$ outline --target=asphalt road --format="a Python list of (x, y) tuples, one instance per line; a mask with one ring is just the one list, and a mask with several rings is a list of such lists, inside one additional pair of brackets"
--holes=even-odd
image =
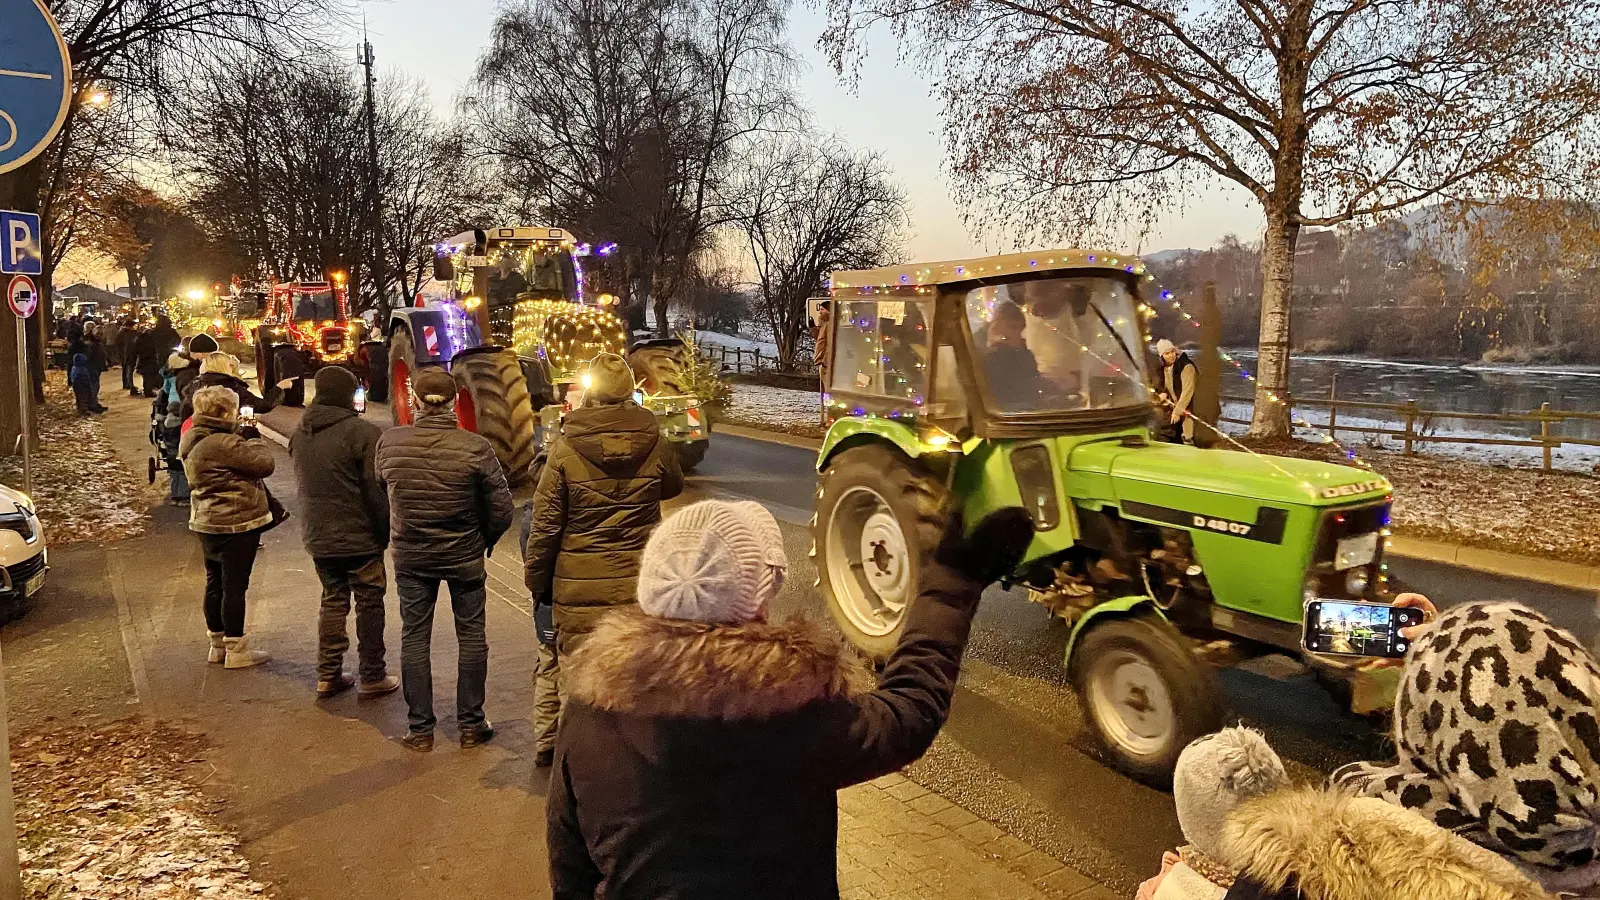
[[(951, 721), (929, 755), (910, 770), (914, 778), (1060, 856), (1116, 889), (1129, 891), (1158, 868), (1161, 852), (1182, 842), (1170, 796), (1131, 780), (1098, 761), (1062, 667), (1067, 628), (1020, 595), (992, 589), (979, 612)], [(1386, 742), (1371, 721), (1345, 713), (1296, 661), (1268, 656), (1221, 673), (1232, 719), (1262, 728), (1298, 778), (1311, 781), (1348, 760), (1383, 757)], [(761, 501), (783, 524), (792, 571), (777, 613), (827, 619), (809, 556), (809, 524), (816, 483), (813, 452), (719, 434), (680, 503), (714, 496)], [(1430, 563), (1392, 559), (1391, 573), (1444, 606), (1476, 599), (1516, 599), (1540, 609), (1592, 645), (1600, 631), (1594, 595)], [(298, 410), (272, 412), (267, 421), (279, 430), (292, 429)], [(387, 412), (373, 408), (370, 417), (387, 422)]]

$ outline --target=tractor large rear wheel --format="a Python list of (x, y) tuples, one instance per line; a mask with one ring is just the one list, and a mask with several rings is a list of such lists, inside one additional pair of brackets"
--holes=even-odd
[(414, 416), (411, 405), (411, 381), (415, 368), (414, 351), (410, 334), (405, 328), (397, 326), (390, 337), (387, 356), (387, 363), (389, 370), (390, 406), (393, 425), (409, 425), (413, 423)]
[(684, 381), (683, 347), (679, 345), (650, 345), (635, 349), (628, 357), (629, 364), (645, 391), (651, 394), (682, 395), (687, 393)]
[(493, 447), (509, 483), (515, 487), (528, 481), (535, 452), (535, 417), (530, 402), (527, 385), (515, 352), (510, 350), (465, 353), (452, 360), (451, 370), (459, 389), (456, 405), (457, 417), (463, 426), (483, 436)]
[(900, 453), (882, 444), (850, 448), (830, 460), (820, 482), (813, 536), (820, 585), (830, 613), (850, 643), (876, 660), (886, 659), (898, 643), (904, 628), (906, 611), (919, 592), (921, 563), (937, 544), (941, 529), (940, 512), (945, 492), (943, 484)]

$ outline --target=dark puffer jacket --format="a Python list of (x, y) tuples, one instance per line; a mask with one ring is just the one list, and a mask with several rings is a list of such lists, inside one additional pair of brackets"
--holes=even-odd
[(564, 707), (546, 808), (552, 890), (556, 900), (658, 900), (716, 898), (836, 899), (837, 790), (897, 770), (922, 756), (944, 722), (982, 585), (930, 559), (923, 570), (924, 588), (909, 609), (902, 639), (873, 690), (871, 668), (819, 627), (801, 623), (718, 626), (625, 613), (609, 617), (561, 667), (570, 694)]
[(619, 403), (583, 407), (570, 413), (542, 471), (533, 503), (531, 525), (524, 549), (526, 583), (538, 603), (554, 601), (554, 621), (563, 645), (593, 630), (607, 610), (634, 603), (640, 557), (650, 534), (661, 518), (661, 502), (680, 494), (684, 482), (673, 445), (662, 437), (654, 415), (629, 399)]
[(304, 542), (308, 553), (315, 558), (367, 556), (381, 553), (389, 543), (389, 511), (387, 495), (376, 474), (376, 447), (382, 431), (376, 424), (363, 419), (351, 408), (314, 403), (304, 411), (299, 429), (292, 434), (289, 448), (295, 464), (302, 514)]
[(267, 412), (281, 403), (285, 393), (275, 385), (268, 386), (264, 396), (259, 396), (251, 391), (247, 382), (229, 374), (218, 372), (204, 372), (191, 377), (181, 388), (180, 395), (182, 402), (179, 418), (186, 419), (193, 415), (193, 394), (203, 388), (213, 386), (226, 386), (238, 396), (240, 408), (250, 407), (258, 415)]
[(514, 509), (506, 479), (488, 441), (459, 427), (453, 414), (447, 412), (421, 416), (414, 425), (391, 428), (377, 442), (376, 470), (389, 498), (393, 560), (397, 571), (441, 572), (481, 566), (484, 555), (511, 525)]
[(232, 422), (207, 416), (196, 416), (193, 428), (181, 438), (178, 453), (191, 486), (190, 530), (210, 534), (236, 534), (267, 526), (272, 520), (263, 480), (274, 472), (275, 464), (271, 447), (261, 438), (248, 439), (236, 433)]

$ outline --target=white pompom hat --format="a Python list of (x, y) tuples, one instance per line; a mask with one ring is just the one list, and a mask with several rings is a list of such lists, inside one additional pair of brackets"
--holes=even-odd
[(642, 557), (636, 596), (644, 612), (652, 616), (720, 624), (741, 624), (766, 618), (769, 606), (783, 585), (788, 565), (780, 530), (772, 514), (758, 503), (709, 500), (683, 507), (661, 523), (649, 539)]

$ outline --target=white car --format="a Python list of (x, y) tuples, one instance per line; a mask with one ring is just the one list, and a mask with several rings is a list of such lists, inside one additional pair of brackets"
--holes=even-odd
[(32, 500), (24, 493), (0, 485), (0, 619), (17, 615), (26, 600), (41, 589), (46, 578), (48, 554), (43, 532)]

